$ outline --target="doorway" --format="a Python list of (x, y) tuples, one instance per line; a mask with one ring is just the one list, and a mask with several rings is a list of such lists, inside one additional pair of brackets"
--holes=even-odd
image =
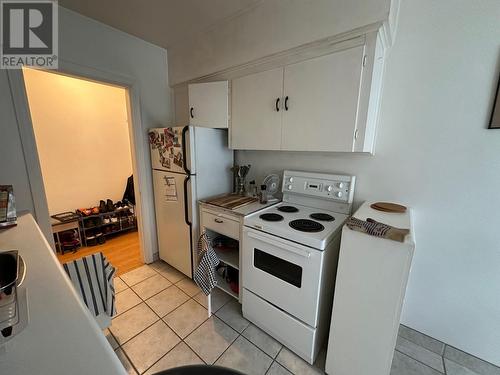
[[(140, 238), (140, 228), (137, 224), (138, 211), (135, 196), (131, 191), (134, 159), (132, 148), (129, 94), (126, 87), (90, 80), (80, 77), (33, 69), (23, 69), (23, 75), (46, 197), (58, 258), (62, 263), (97, 252), (102, 252), (121, 274), (145, 264)], [(78, 214), (78, 219), (70, 224), (60, 220), (71, 213)]]

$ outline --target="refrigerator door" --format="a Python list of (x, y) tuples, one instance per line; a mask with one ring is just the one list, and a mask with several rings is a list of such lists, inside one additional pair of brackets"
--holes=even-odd
[(191, 160), (193, 143), (190, 138), (192, 132), (189, 131), (189, 127), (170, 127), (166, 128), (154, 128), (149, 130), (149, 139), (151, 154), (151, 161), (153, 169), (173, 172), (177, 173), (190, 174), (195, 172), (191, 170)]
[[(159, 249), (159, 257), (163, 260), (188, 276), (192, 278), (191, 225), (191, 193), (190, 182), (191, 176), (177, 173), (173, 173), (157, 170), (153, 170), (153, 177), (158, 237)], [(188, 205), (184, 204), (187, 199)]]

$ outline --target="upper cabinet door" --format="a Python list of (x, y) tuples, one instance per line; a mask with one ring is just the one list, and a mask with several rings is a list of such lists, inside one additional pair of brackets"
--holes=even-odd
[(284, 100), (282, 146), (282, 150), (313, 151), (329, 151), (352, 152), (356, 128), (357, 112), (364, 52), (364, 46), (356, 46), (339, 52), (286, 66), (284, 72)]
[(282, 127), (281, 122), (282, 118), (283, 68), (271, 70), (249, 75), (232, 80), (231, 141), (230, 147), (234, 149), (279, 150), (281, 146), (281, 133)]
[(189, 105), (189, 124), (193, 126), (198, 126), (214, 128), (228, 128), (228, 81), (222, 81), (218, 82), (213, 82), (188, 85)]

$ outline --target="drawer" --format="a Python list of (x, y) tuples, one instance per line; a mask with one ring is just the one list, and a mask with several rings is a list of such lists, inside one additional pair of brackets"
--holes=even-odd
[(243, 287), (242, 307), (243, 317), (244, 317), (265, 331), (312, 365), (315, 361), (319, 348), (317, 331), (267, 302)]
[(239, 241), (240, 229), (240, 223), (228, 217), (228, 215), (220, 214), (204, 210), (202, 210), (201, 215), (201, 222), (202, 226), (206, 228), (234, 239)]

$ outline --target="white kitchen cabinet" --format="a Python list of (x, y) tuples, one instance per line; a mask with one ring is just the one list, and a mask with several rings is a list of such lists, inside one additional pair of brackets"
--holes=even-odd
[(383, 49), (377, 32), (372, 32), (352, 40), (341, 42), (330, 47), (331, 51), (320, 56), (307, 59), (270, 70), (237, 78), (232, 81), (232, 109), (231, 113), (230, 146), (235, 149), (340, 152), (362, 152), (373, 153), (383, 66)]
[(228, 108), (229, 91), (228, 86), (228, 81), (221, 81), (217, 82), (213, 82), (193, 84), (188, 84), (189, 108), (189, 124), (193, 126), (199, 126), (213, 128), (228, 128), (228, 119), (229, 115)]
[(311, 151), (334, 151), (349, 152), (353, 149), (360, 82), (364, 52), (364, 46), (359, 46), (328, 55), (284, 67), (284, 102), (282, 140), (281, 149), (286, 150)]
[(231, 148), (236, 149), (254, 149), (277, 150), (281, 148), (282, 113), (281, 104), (283, 93), (283, 69), (279, 68), (237, 78), (232, 81), (232, 125), (230, 130)]

